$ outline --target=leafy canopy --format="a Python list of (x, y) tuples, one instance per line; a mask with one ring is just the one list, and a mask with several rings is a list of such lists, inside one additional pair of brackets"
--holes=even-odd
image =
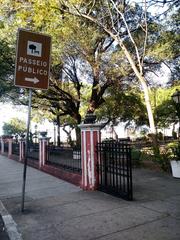
[(21, 136), (20, 135), (25, 133), (26, 131), (26, 123), (22, 120), (18, 118), (12, 118), (9, 122), (5, 123), (4, 123), (3, 127), (3, 131), (5, 135), (17, 135)]

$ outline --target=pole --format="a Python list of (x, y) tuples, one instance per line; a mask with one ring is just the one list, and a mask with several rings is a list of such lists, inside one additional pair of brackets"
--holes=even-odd
[(56, 146), (56, 127), (54, 122), (54, 146)]
[(25, 150), (24, 168), (23, 171), (23, 177), (22, 194), (21, 211), (24, 212), (24, 208), (25, 192), (26, 177), (27, 167), (27, 157), (28, 153), (29, 141), (29, 133), (30, 125), (31, 115), (31, 111), (32, 95), (32, 89), (29, 89), (29, 99), (28, 112), (27, 129), (26, 141)]
[(57, 115), (57, 136), (58, 134), (57, 139), (57, 144), (59, 148), (61, 144), (60, 139), (60, 117), (61, 116)]
[(179, 125), (178, 134), (178, 138), (180, 142), (180, 117), (179, 120)]

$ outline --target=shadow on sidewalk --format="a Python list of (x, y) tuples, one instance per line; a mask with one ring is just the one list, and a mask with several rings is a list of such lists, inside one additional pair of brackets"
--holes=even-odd
[(5, 228), (3, 220), (1, 214), (0, 216), (0, 239), (3, 240), (9, 240), (9, 238)]

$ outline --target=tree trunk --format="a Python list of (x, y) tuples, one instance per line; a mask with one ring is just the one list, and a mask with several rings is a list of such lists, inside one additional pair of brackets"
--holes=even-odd
[(93, 75), (93, 84), (92, 89), (91, 96), (88, 108), (88, 112), (94, 113), (95, 110), (97, 106), (98, 102), (98, 89), (99, 79), (99, 75), (100, 71), (98, 62), (97, 58), (96, 61), (91, 63), (92, 67)]
[[(109, 34), (119, 45), (128, 61), (135, 74), (139, 81), (142, 87), (142, 89), (144, 93), (144, 97), (147, 111), (149, 123), (150, 129), (152, 134), (155, 135), (156, 131), (152, 109), (150, 102), (150, 101), (147, 84), (145, 79), (141, 72), (141, 66), (137, 67), (133, 58), (131, 55), (131, 54), (126, 47), (123, 41), (120, 37), (116, 35), (110, 30), (103, 26), (102, 26), (105, 32)], [(82, 14), (80, 15), (82, 16), (97, 24), (98, 24), (98, 22), (90, 16), (89, 16)]]
[(72, 147), (74, 147), (74, 142), (72, 141), (71, 132), (68, 132), (67, 135), (67, 140), (68, 144)]
[[(130, 52), (126, 47), (123, 41), (120, 36), (118, 36), (111, 31), (110, 29), (106, 28), (106, 26), (102, 25), (98, 20), (89, 15), (83, 14), (84, 13), (79, 13), (75, 14), (69, 11), (72, 15), (75, 15), (80, 16), (89, 20), (97, 25), (102, 27), (104, 31), (116, 41), (119, 45), (128, 61), (135, 74), (139, 81), (142, 87), (144, 94), (145, 101), (148, 117), (151, 133), (155, 135), (156, 131), (155, 126), (154, 119), (150, 102), (147, 84), (145, 79), (142, 74), (142, 66), (137, 67), (135, 62)], [(138, 57), (137, 55), (136, 57)]]
[(56, 125), (54, 123), (54, 144), (56, 147)]
[(139, 79), (141, 83), (141, 85), (143, 89), (145, 102), (148, 115), (148, 118), (151, 131), (152, 134), (156, 134), (156, 130), (155, 126), (154, 119), (152, 111), (151, 103), (150, 102), (148, 88), (146, 83), (143, 76), (142, 78), (141, 76), (141, 79)]
[(114, 36), (114, 34), (111, 34), (112, 37), (115, 38), (116, 42), (117, 40), (124, 53), (132, 68), (142, 87), (142, 89), (144, 93), (144, 97), (147, 111), (149, 123), (150, 129), (152, 134), (156, 135), (156, 130), (155, 126), (154, 119), (152, 111), (152, 107), (151, 107), (149, 95), (148, 88), (147, 84), (145, 79), (136, 66), (136, 65), (132, 57), (126, 47), (123, 43), (121, 39), (118, 37)]
[(81, 131), (79, 127), (78, 126), (75, 128), (76, 134), (76, 144), (78, 147), (81, 146)]

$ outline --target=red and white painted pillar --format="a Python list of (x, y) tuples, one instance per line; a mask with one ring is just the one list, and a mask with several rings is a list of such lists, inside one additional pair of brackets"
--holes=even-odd
[(99, 179), (97, 170), (97, 166), (98, 160), (96, 150), (97, 142), (98, 144), (101, 140), (101, 134), (100, 130), (103, 126), (100, 124), (82, 124), (78, 126), (81, 128), (81, 151), (82, 171), (82, 184), (81, 186), (83, 190), (96, 190), (98, 186), (98, 179)]
[(4, 140), (1, 136), (1, 154), (4, 154)]
[(42, 137), (40, 138), (39, 139), (39, 168), (40, 168), (44, 166), (46, 161), (47, 161), (48, 157), (48, 153), (47, 146), (48, 148), (50, 138), (48, 137)]
[(21, 138), (19, 142), (19, 161), (21, 161), (22, 162), (25, 158), (25, 141), (27, 141), (23, 138)]
[(11, 158), (12, 154), (12, 148), (13, 138), (14, 137), (8, 139), (8, 157)]

